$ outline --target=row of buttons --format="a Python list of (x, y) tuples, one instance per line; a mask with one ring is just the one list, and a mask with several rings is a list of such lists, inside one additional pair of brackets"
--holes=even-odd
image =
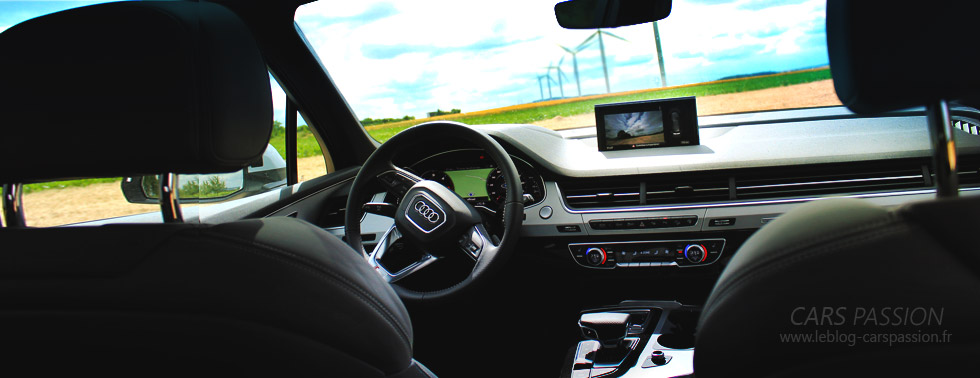
[(601, 268), (610, 269), (620, 267), (625, 268), (675, 266), (685, 267), (711, 264), (719, 259), (722, 253), (725, 243), (725, 239), (697, 239), (691, 240), (624, 242), (590, 243), (577, 243), (569, 244), (569, 249), (574, 260), (580, 265), (591, 268)]
[(636, 229), (666, 228), (673, 227), (688, 227), (696, 225), (698, 220), (698, 216), (673, 216), (669, 217), (663, 217), (635, 219), (599, 220), (593, 220), (589, 222), (591, 228), (598, 230), (613, 230)]
[(621, 268), (627, 268), (648, 267), (673, 266), (677, 266), (677, 264), (673, 262), (632, 262), (630, 263), (620, 263), (616, 264), (616, 267)]

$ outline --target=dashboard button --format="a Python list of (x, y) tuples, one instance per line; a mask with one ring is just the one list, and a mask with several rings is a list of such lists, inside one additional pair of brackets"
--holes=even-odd
[(734, 225), (735, 221), (735, 218), (716, 218), (710, 220), (708, 226), (711, 227), (717, 227), (730, 226)]
[(559, 225), (561, 226), (556, 226), (558, 231), (558, 232), (565, 233), (581, 232), (580, 226), (576, 225)]
[(539, 211), (539, 216), (543, 219), (549, 219), (553, 214), (553, 208), (549, 206), (543, 206)]

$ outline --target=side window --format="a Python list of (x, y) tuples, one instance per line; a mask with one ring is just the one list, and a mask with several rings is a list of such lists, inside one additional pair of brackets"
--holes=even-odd
[[(297, 182), (303, 182), (326, 174), (335, 170), (331, 158), (322, 140), (310, 126), (303, 115), (297, 111), (296, 115), (296, 148)], [(274, 125), (269, 144), (276, 149), (285, 161), (289, 162), (287, 155), (287, 96), (276, 80), (270, 74), (270, 81), (273, 93), (274, 117)]]
[(26, 184), (22, 186), (22, 201), (24, 218), (27, 226), (34, 227), (47, 227), (142, 214), (149, 214), (136, 222), (159, 222), (160, 205), (154, 203), (150, 204), (132, 203), (127, 200), (120, 188), (123, 178), (101, 178)]
[[(330, 156), (315, 130), (311, 129), (300, 112), (296, 112), (296, 155), (294, 160), (287, 157), (286, 108), (287, 97), (275, 79), (269, 76), (273, 93), (274, 125), (269, 144), (262, 157), (240, 171), (222, 174), (178, 175), (178, 193), (183, 209), (240, 199), (279, 188), (287, 184), (287, 166), (292, 160), (296, 165), (298, 183), (328, 174), (334, 170)], [(103, 220), (110, 222), (143, 223), (155, 223), (161, 220), (159, 213), (159, 176), (96, 178), (28, 184), (22, 186), (22, 209), (28, 227), (48, 227)], [(185, 210), (185, 220), (194, 221), (187, 217), (198, 212)]]

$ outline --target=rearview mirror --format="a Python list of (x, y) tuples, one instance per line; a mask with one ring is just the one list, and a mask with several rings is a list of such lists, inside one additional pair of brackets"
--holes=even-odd
[(555, 5), (555, 13), (559, 25), (567, 29), (584, 29), (609, 28), (632, 25), (656, 21), (666, 18), (670, 14), (672, 6), (672, 0), (568, 0)]
[[(217, 202), (245, 197), (261, 193), (286, 184), (286, 163), (273, 146), (269, 145), (264, 153), (261, 161), (257, 161), (244, 169), (235, 172), (220, 174), (187, 174), (177, 175), (178, 185), (178, 198), (183, 203), (202, 203)], [(122, 179), (121, 188), (126, 200), (131, 203), (152, 204), (159, 203), (159, 195), (160, 187), (159, 176), (149, 175), (150, 176), (126, 177)]]

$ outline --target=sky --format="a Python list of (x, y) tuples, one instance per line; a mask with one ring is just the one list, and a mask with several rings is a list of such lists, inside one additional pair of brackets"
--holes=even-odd
[(610, 114), (604, 116), (605, 130), (605, 137), (609, 139), (613, 139), (618, 137), (620, 131), (626, 132), (632, 137), (650, 135), (663, 132), (663, 120), (661, 111), (648, 111), (641, 112)]
[[(408, 115), (423, 119), (427, 112), (457, 108), (465, 112), (501, 107), (560, 97), (559, 76), (565, 97), (577, 95), (572, 57), (558, 46), (577, 48), (594, 30), (565, 30), (558, 25), (553, 13), (554, 0), (506, 0), (480, 1), (434, 0), (372, 1), (322, 0), (299, 7), (295, 20), (359, 118), (399, 118)], [(828, 63), (824, 22), (825, 0), (674, 0), (671, 15), (658, 23), (668, 83), (674, 85), (716, 80), (728, 76), (822, 66)], [(650, 23), (604, 30), (623, 39), (603, 37), (612, 92), (661, 87), (652, 27)], [(21, 21), (63, 9), (96, 3), (91, 1), (0, 1), (0, 31)], [(576, 55), (582, 95), (607, 92), (597, 42), (582, 48)], [(285, 97), (272, 80), (275, 118), (283, 123), (285, 116)], [(551, 95), (544, 76), (551, 76)], [(562, 74), (546, 67), (558, 65)]]
[[(295, 19), (359, 118), (398, 118), (407, 115), (423, 118), (427, 112), (457, 108), (467, 112), (531, 102), (560, 95), (557, 70), (545, 68), (560, 63), (564, 96), (577, 96), (572, 58), (558, 46), (574, 48), (596, 31), (592, 30), (565, 30), (558, 25), (553, 12), (555, 1), (503, 0), (474, 2), (453, 0), (367, 1), (322, 0), (300, 7)], [(824, 20), (825, 0), (674, 0), (670, 17), (658, 22), (668, 84), (675, 85), (715, 80), (729, 76), (771, 71), (776, 72), (828, 65)], [(603, 37), (612, 92), (661, 86), (652, 25), (646, 24), (604, 30), (626, 40)], [(598, 44), (591, 44), (576, 54), (582, 95), (606, 92)], [(540, 87), (538, 76), (549, 74), (553, 79), (550, 97), (544, 78)]]

